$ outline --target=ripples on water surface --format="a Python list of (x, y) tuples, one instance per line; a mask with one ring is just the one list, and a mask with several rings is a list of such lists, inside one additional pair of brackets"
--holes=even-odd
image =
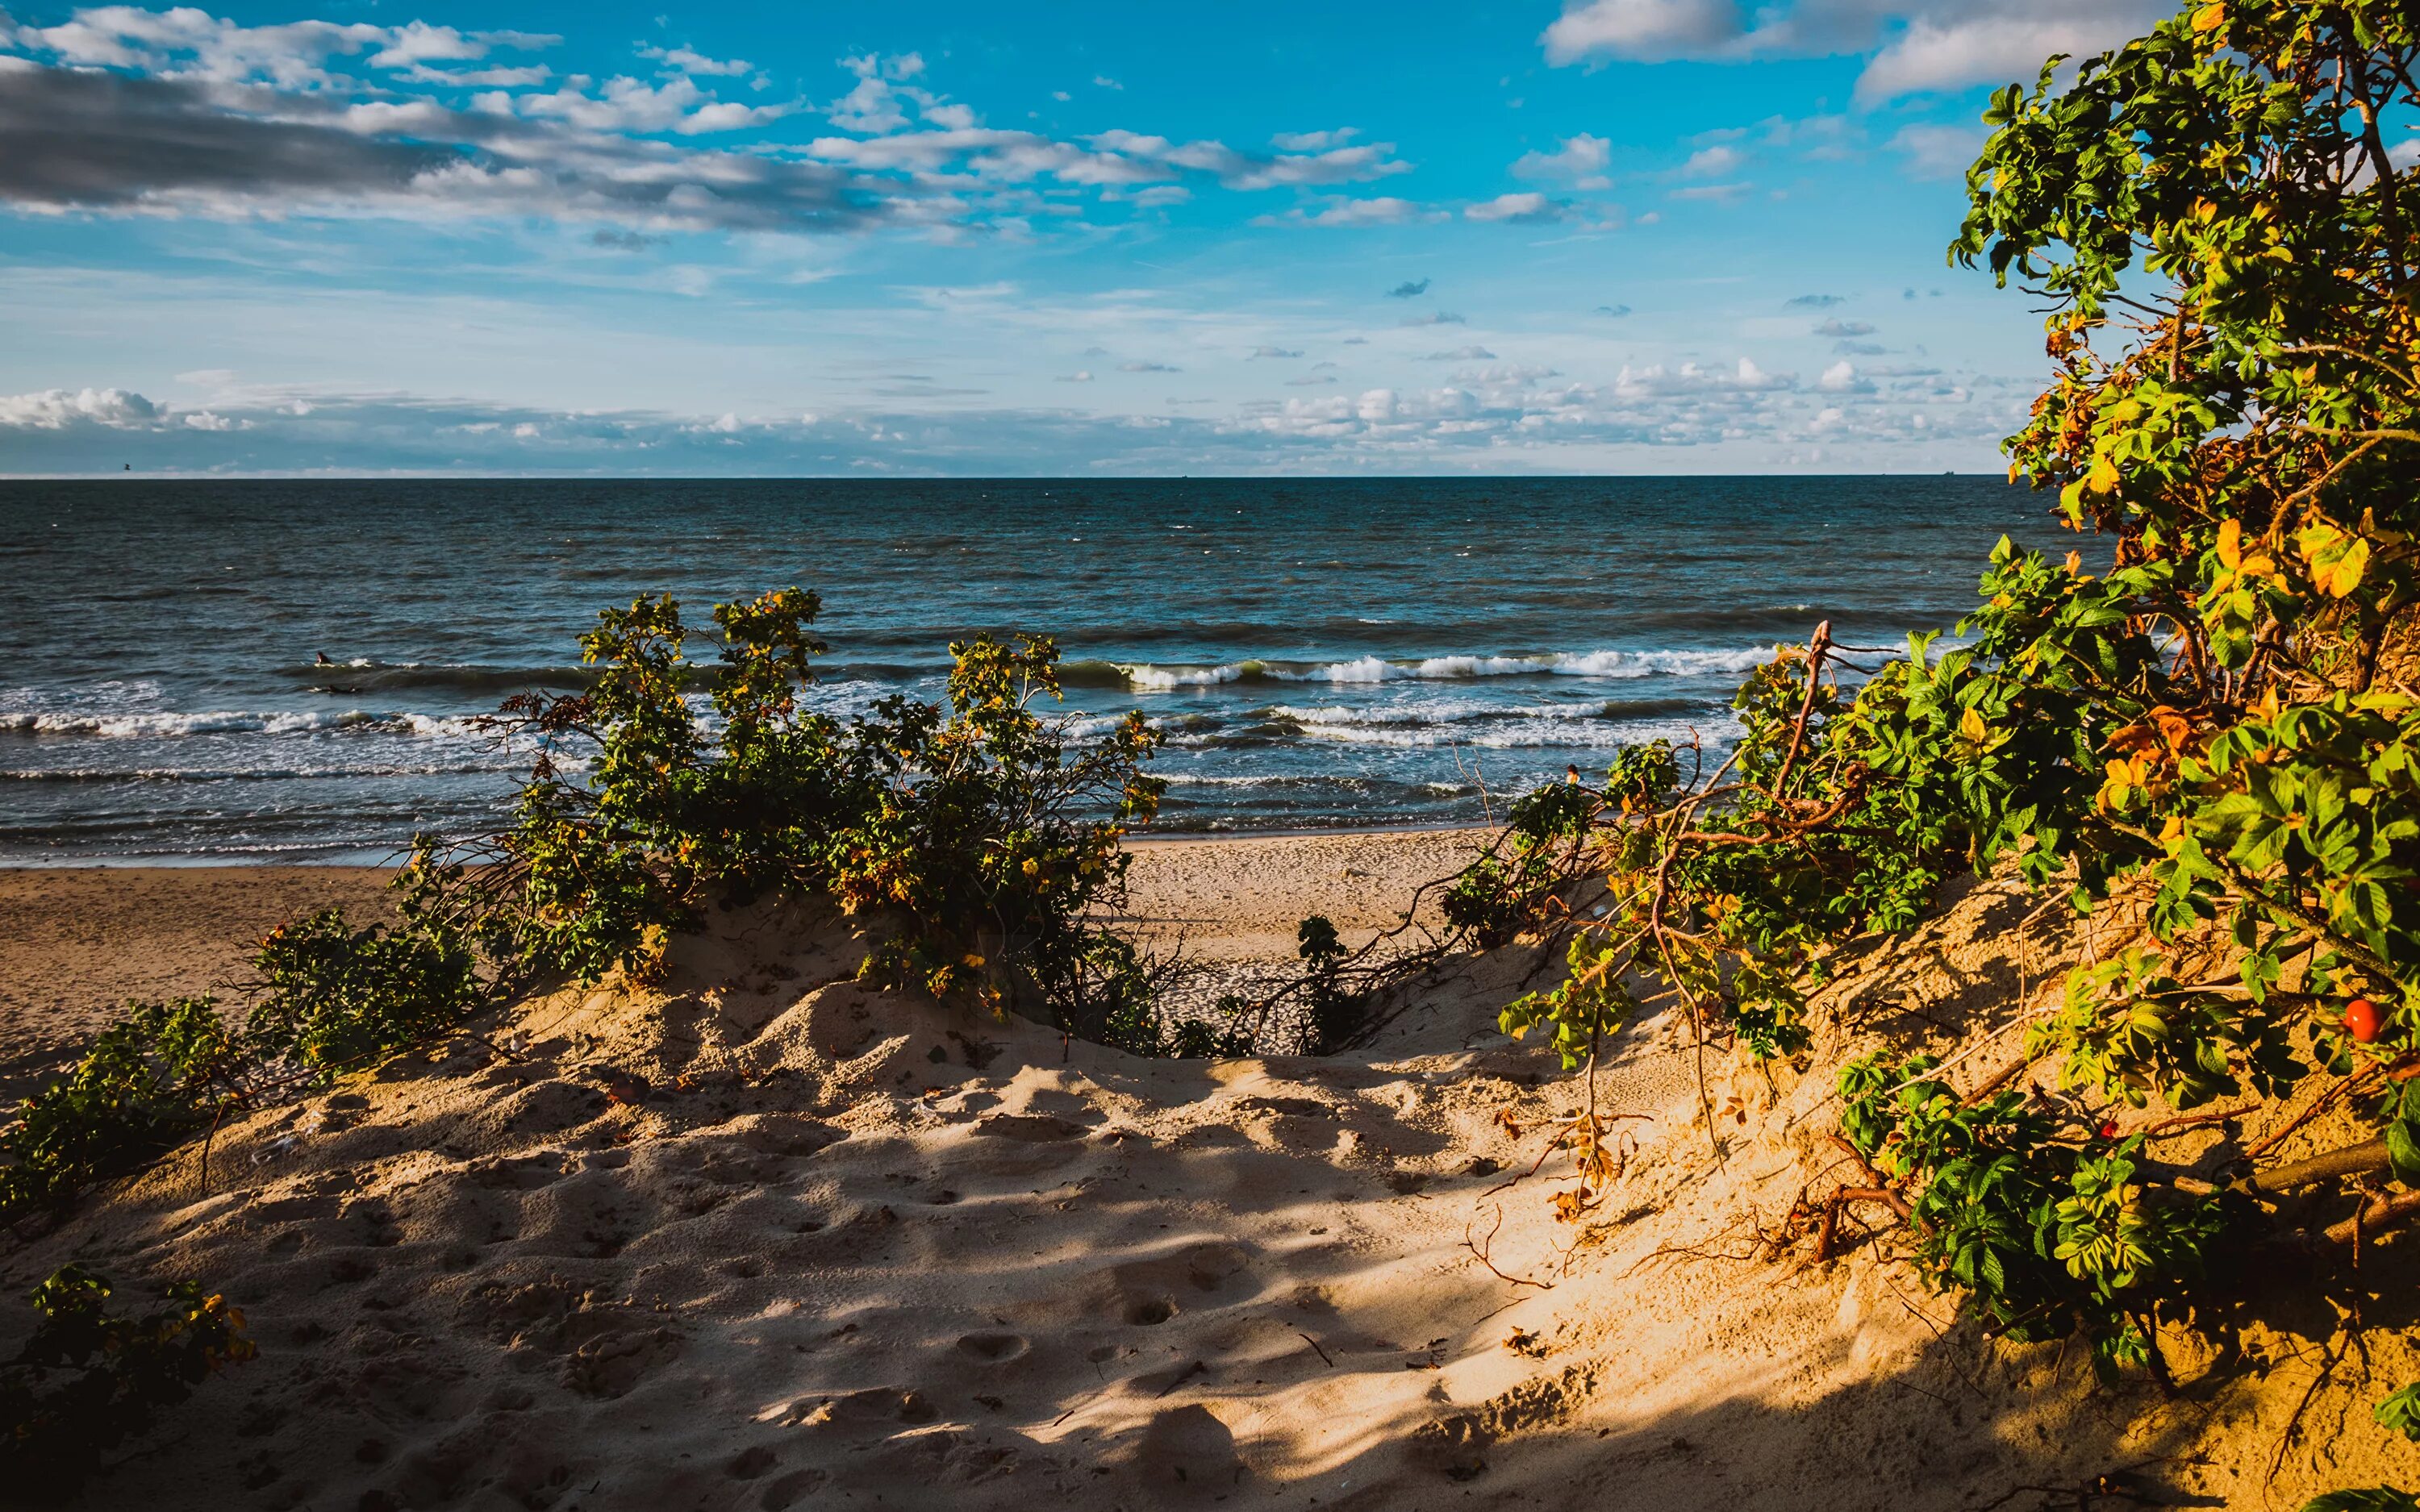
[(1483, 799), (1604, 763), (1620, 741), (1729, 735), (1728, 697), (1745, 666), (1829, 616), (1839, 638), (1876, 645), (1955, 619), (1968, 605), (1984, 552), (2000, 534), (2061, 546), (2034, 494), (1986, 478), (1392, 481), (0, 483), (0, 606), (10, 645), (0, 671), (0, 858), (357, 859), (383, 854), (420, 826), (460, 831), (492, 824), (524, 761), (495, 749), (468, 721), (517, 688), (569, 686), (577, 637), (602, 605), (670, 589), (702, 624), (709, 602), (797, 582), (823, 593), (829, 656), (817, 699), (843, 713), (902, 687), (937, 697), (951, 639), (985, 629), (1055, 633), (1065, 650), (1068, 711), (1083, 718), (1140, 706), (1168, 730), (1166, 831), (1239, 830), (1479, 821)]

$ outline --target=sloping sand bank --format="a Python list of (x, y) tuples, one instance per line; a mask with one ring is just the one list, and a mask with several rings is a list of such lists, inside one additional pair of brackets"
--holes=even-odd
[[(1841, 1180), (1827, 1096), (1834, 1057), (1883, 1030), (1965, 1045), (2010, 1020), (2071, 941), (2023, 924), (2024, 904), (1980, 888), (1926, 934), (1871, 952), (1827, 1000), (1830, 1027), (1808, 1072), (1705, 1070), (1666, 1018), (1634, 1026), (1596, 1079), (1600, 1106), (1635, 1117), (1621, 1180), (1575, 1223), (1554, 1218), (1557, 1163), (1524, 1178), (1583, 1085), (1494, 1030), (1494, 1012), (1532, 962), (1514, 949), (1425, 983), (1372, 1050), (1338, 1058), (1151, 1063), (856, 985), (847, 930), (807, 909), (727, 915), (683, 947), (661, 990), (564, 992), (491, 1017), (441, 1049), (234, 1126), (86, 1207), (56, 1231), (0, 1252), (12, 1292), (72, 1257), (120, 1277), (202, 1277), (245, 1308), (263, 1353), (185, 1405), (88, 1493), (90, 1504), (350, 1508), (1326, 1507), (1717, 1508), (2072, 1506), (2089, 1478), (2112, 1474), (2153, 1505), (2294, 1506), (2318, 1489), (2420, 1473), (2420, 1456), (2367, 1423), (2367, 1403), (2420, 1370), (2404, 1336), (2335, 1367), (2264, 1497), (2272, 1455), (2318, 1370), (2328, 1319), (2282, 1293), (2235, 1318), (2232, 1363), (2180, 1352), (2174, 1401), (2143, 1383), (2099, 1391), (2078, 1357), (1991, 1345), (1868, 1242), (1821, 1266), (1762, 1244), (1802, 1190)], [(1218, 927), (1291, 943), (1292, 907), (1253, 914), (1246, 887)], [(2383, 1247), (2375, 1260), (2380, 1315), (2411, 1311), (2411, 1267)]]

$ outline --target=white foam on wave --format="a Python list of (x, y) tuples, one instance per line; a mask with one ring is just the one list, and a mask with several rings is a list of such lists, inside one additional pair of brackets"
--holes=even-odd
[(1441, 725), (1482, 720), (1542, 719), (1586, 720), (1619, 718), (1606, 713), (1608, 704), (1599, 702), (1565, 703), (1502, 703), (1465, 701), (1406, 702), (1357, 707), (1343, 704), (1310, 706), (1277, 704), (1268, 709), (1269, 716), (1305, 725), (1368, 725), (1410, 726)]
[[(1246, 677), (1265, 672), (1265, 665), (1257, 660), (1203, 668), (1161, 668), (1149, 664), (1119, 664), (1131, 687), (1139, 690), (1166, 691), (1187, 687), (1204, 687), (1238, 681)], [(1283, 676), (1280, 671), (1270, 675)]]
[(1448, 681), (1505, 676), (1544, 675), (1625, 679), (1664, 675), (1683, 676), (1742, 672), (1772, 658), (1770, 647), (1712, 649), (1606, 650), (1527, 656), (1456, 655), (1393, 662), (1373, 655), (1324, 664), (1286, 666), (1257, 658), (1206, 667), (1163, 667), (1146, 663), (1118, 664), (1132, 688), (1145, 692), (1212, 687), (1255, 678), (1280, 682), (1367, 685), (1397, 681)]
[(217, 733), (306, 734), (358, 729), (436, 737), (480, 733), (476, 720), (407, 713), (383, 713), (361, 710), (321, 711), (84, 712), (71, 710), (22, 710), (0, 712), (0, 731), (103, 738), (169, 738)]
[(1339, 722), (1304, 726), (1306, 737), (1356, 745), (1414, 748), (1462, 747), (1483, 748), (1606, 748), (1618, 744), (1637, 744), (1662, 738), (1683, 744), (1696, 736), (1719, 745), (1737, 734), (1735, 722), (1728, 717), (1695, 726), (1675, 720), (1585, 722), (1549, 719), (1511, 721), (1490, 728), (1478, 729)]
[(1357, 792), (1368, 791), (1371, 785), (1367, 779), (1348, 774), (1282, 774), (1260, 776), (1234, 776), (1174, 773), (1156, 774), (1171, 786), (1242, 789), (1265, 788), (1339, 788)]

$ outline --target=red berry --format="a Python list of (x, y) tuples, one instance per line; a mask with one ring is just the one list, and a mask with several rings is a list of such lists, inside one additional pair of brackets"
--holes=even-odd
[(2114, 1140), (2118, 1137), (2118, 1127), (2115, 1119), (2103, 1120), (2099, 1126), (2097, 1132), (2099, 1138), (2105, 1140)]
[(2378, 1005), (2366, 997), (2355, 997), (2347, 1004), (2342, 1018), (2346, 1029), (2356, 1041), (2366, 1044), (2378, 1040), (2383, 1026), (2383, 1016)]

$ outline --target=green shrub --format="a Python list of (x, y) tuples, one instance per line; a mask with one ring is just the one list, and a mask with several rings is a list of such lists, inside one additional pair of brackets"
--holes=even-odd
[(1575, 783), (1544, 786), (1513, 801), (1498, 843), (1456, 877), (1441, 901), (1448, 926), (1466, 933), (1481, 949), (1501, 946), (1536, 920), (1570, 886), (1568, 852), (1585, 837), (1603, 801), (1599, 795)]
[[(1743, 736), (1720, 769), (1679, 782), (1655, 747), (1624, 755), (1597, 841), (1609, 903), (1572, 939), (1570, 978), (1505, 1010), (1508, 1031), (1544, 1026), (1574, 1065), (1631, 1011), (1634, 972), (1675, 994), (1700, 1032), (1772, 1057), (1805, 1041), (1799, 994), (1834, 941), (1914, 922), (1952, 872), (2001, 868), (2089, 913), (2117, 890), (2148, 906), (2148, 939), (2070, 975), (2064, 1007), (2030, 1026), (2024, 1055), (2054, 1062), (2076, 1116), (2057, 1127), (2005, 1094), (1968, 1107), (1921, 1063), (1877, 1057), (1844, 1074), (1851, 1136), (1910, 1222), (1919, 1264), (2018, 1338), (2081, 1331), (2104, 1365), (2157, 1361), (2152, 1330), (2202, 1283), (2234, 1225), (2282, 1222), (2264, 1203), (2213, 1197), (2241, 1168), (2175, 1173), (2102, 1136), (2111, 1107), (2195, 1107), (2249, 1093), (2268, 1112), (2311, 1076), (2366, 1078), (2349, 1102), (2382, 1136), (2393, 1181), (2420, 1183), (2420, 1088), (2399, 1071), (2420, 1051), (2420, 708), (2410, 612), (2420, 600), (2420, 379), (2409, 366), (2420, 326), (2407, 285), (2420, 164), (2397, 164), (2374, 126), (2381, 111), (2413, 107), (2420, 15), (2380, 0), (2319, 9), (2280, 0), (2195, 6), (2125, 47), (1995, 95), (1953, 259), (2023, 280), (2043, 301), (2055, 379), (2006, 449), (2071, 524), (2112, 538), (2106, 573), (1999, 543), (1955, 648), (1937, 656), (1931, 636), (1873, 667), (1818, 634), (1750, 678), (1736, 702)], [(2350, 1220), (2311, 1229), (2310, 1242), (2361, 1231)]]
[(2230, 1224), (2230, 1206), (2217, 1195), (2189, 1193), (2150, 1179), (2140, 1135), (2116, 1142), (2092, 1130), (2063, 1130), (2014, 1090), (1965, 1104), (1923, 1056), (1900, 1062), (1871, 1056), (1844, 1067), (1839, 1081), (1843, 1130), (1855, 1150), (1890, 1182), (1915, 1194), (1909, 1217), (1918, 1270), (1935, 1289), (1960, 1288), (1992, 1329), (2022, 1343), (2080, 1335), (2092, 1344), (2096, 1365), (2106, 1375), (2121, 1365), (2149, 1364), (2161, 1308), (2180, 1301), (2185, 1284), (2200, 1276), (2206, 1253)]
[(266, 1065), (328, 1072), (356, 1068), (455, 1026), (490, 998), (473, 951), (447, 931), (420, 928), (351, 927), (342, 910), (331, 908), (280, 927), (269, 935), (254, 958), (260, 980), (243, 1031), (243, 1047)]
[(216, 1371), (255, 1357), (240, 1313), (189, 1281), (167, 1288), (160, 1307), (140, 1316), (113, 1315), (107, 1308), (114, 1288), (109, 1281), (71, 1263), (47, 1278), (31, 1295), (39, 1321), (18, 1356), (0, 1365), (0, 1419), (8, 1429), (0, 1441), (0, 1474), (12, 1493), (43, 1500), (66, 1498), (101, 1468), (107, 1451), (147, 1426), (157, 1410), (180, 1402)]
[(1139, 1048), (1157, 1039), (1139, 953), (1092, 920), (1122, 902), (1129, 860), (1120, 845), (1126, 827), (1155, 815), (1165, 785), (1140, 770), (1162, 738), (1135, 712), (1096, 742), (1078, 747), (1034, 711), (1036, 700), (1059, 698), (1057, 645), (1045, 637), (954, 643), (946, 709), (893, 697), (845, 731), (840, 746), (852, 792), (865, 795), (865, 808), (838, 824), (828, 843), (830, 890), (845, 911), (891, 916), (901, 927), (866, 963), (869, 977), (1032, 1014), (1085, 1038)]
[(95, 1183), (135, 1168), (190, 1134), (207, 1121), (212, 1103), (235, 1091), (243, 1057), (209, 996), (131, 1006), (126, 1019), (101, 1034), (70, 1072), (27, 1098), (0, 1135), (0, 1222), (60, 1206)]
[(1339, 975), (1348, 954), (1331, 919), (1315, 914), (1299, 921), (1297, 932), (1297, 954), (1305, 971), (1308, 1051), (1314, 1054), (1331, 1054), (1342, 1048), (1361, 1024), (1367, 1008), (1361, 996), (1347, 990)]
[(777, 891), (829, 898), (887, 932), (864, 965), (868, 978), (1032, 1014), (1083, 1037), (1140, 1049), (1157, 1046), (1159, 1029), (1139, 953), (1090, 920), (1122, 897), (1127, 862), (1119, 844), (1125, 828), (1155, 814), (1163, 785), (1140, 770), (1161, 738), (1136, 714), (1098, 740), (1079, 744), (1035, 707), (1059, 696), (1056, 643), (1037, 637), (956, 642), (945, 705), (894, 696), (845, 724), (799, 706), (820, 643), (808, 629), (821, 603), (795, 587), (714, 609), (720, 658), (703, 679), (722, 729), (710, 735), (686, 696), (696, 682), (678, 604), (662, 595), (605, 611), (581, 648), (598, 676), (582, 694), (519, 699), (506, 706), (506, 728), (538, 737), (542, 755), (502, 846), (520, 870), (520, 923), (489, 933), (525, 940), (533, 962), (591, 980), (615, 968), (643, 982), (659, 971), (672, 934), (695, 924), (707, 903)]
[(349, 927), (340, 910), (327, 910), (274, 931), (256, 952), (251, 1011), (241, 1031), (232, 1031), (211, 997), (131, 1005), (126, 1019), (102, 1033), (70, 1072), (29, 1096), (0, 1133), (0, 1222), (59, 1208), (103, 1180), (131, 1173), (226, 1114), (291, 1094), (419, 1041), (458, 1022), (493, 997), (472, 951), (449, 932), (417, 919), (399, 929)]

